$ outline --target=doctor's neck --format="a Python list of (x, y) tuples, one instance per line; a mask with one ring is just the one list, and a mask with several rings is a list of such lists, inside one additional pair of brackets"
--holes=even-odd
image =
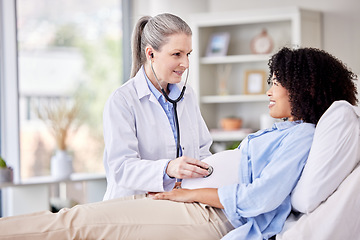
[[(162, 92), (160, 87), (159, 84), (160, 82), (162, 88), (165, 90), (166, 94), (169, 94), (168, 85), (168, 83), (159, 79), (159, 76), (156, 77), (158, 77), (158, 81), (157, 80), (153, 73), (151, 69), (150, 64), (145, 64), (144, 67), (146, 75), (155, 88), (160, 92)], [(159, 81), (159, 83), (157, 82)]]

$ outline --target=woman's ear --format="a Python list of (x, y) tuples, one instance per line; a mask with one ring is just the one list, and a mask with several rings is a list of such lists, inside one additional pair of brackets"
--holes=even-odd
[(150, 60), (151, 62), (151, 60), (154, 56), (154, 51), (152, 47), (149, 46), (145, 48), (145, 50), (146, 58)]

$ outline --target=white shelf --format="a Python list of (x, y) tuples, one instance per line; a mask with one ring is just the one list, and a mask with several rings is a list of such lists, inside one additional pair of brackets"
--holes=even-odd
[(50, 203), (51, 189), (52, 186), (58, 186), (59, 190), (59, 197), (63, 199), (68, 199), (66, 188), (68, 183), (82, 182), (86, 184), (79, 193), (83, 196), (82, 203), (98, 202), (102, 201), (106, 188), (106, 179), (105, 174), (83, 173), (73, 173), (70, 178), (61, 180), (49, 176), (35, 177), (23, 180), (15, 183), (9, 182), (0, 184), (0, 188), (2, 191), (2, 198), (4, 209), (3, 207), (2, 217), (13, 216), (49, 210)]
[(269, 97), (267, 95), (263, 94), (259, 95), (227, 95), (223, 96), (219, 95), (206, 96), (202, 96), (200, 100), (202, 104), (203, 103), (232, 103), (243, 102), (241, 103), (250, 102), (264, 102), (269, 101)]
[(12, 187), (18, 187), (36, 185), (41, 185), (54, 184), (64, 182), (79, 182), (83, 181), (85, 182), (89, 181), (106, 180), (106, 178), (105, 174), (99, 173), (74, 173), (67, 179), (61, 179), (63, 180), (56, 179), (51, 176), (48, 176), (34, 177), (23, 180), (21, 182), (17, 183), (8, 182), (0, 183), (0, 190), (1, 188)]
[(269, 60), (270, 56), (269, 54), (261, 54), (257, 55), (253, 54), (248, 54), (250, 55), (230, 55), (226, 56), (210, 57), (203, 57), (200, 59), (200, 63), (203, 64), (218, 64), (235, 63), (239, 63), (258, 62), (266, 62)]
[(253, 132), (252, 129), (243, 129), (231, 131), (226, 131), (218, 129), (211, 129), (210, 132), (213, 139), (213, 141), (217, 141), (221, 142), (226, 141), (241, 141), (251, 133)]
[[(246, 10), (237, 12), (203, 13), (192, 15), (191, 22), (193, 33), (193, 45), (194, 51), (190, 69), (194, 89), (199, 98), (200, 111), (209, 129), (218, 128), (220, 119), (230, 116), (237, 116), (243, 120), (243, 128), (259, 129), (261, 115), (268, 112), (267, 104), (269, 97), (264, 94), (254, 95), (245, 95), (246, 79), (248, 71), (255, 70), (263, 70), (268, 75), (268, 62), (272, 55), (284, 46), (316, 47), (321, 48), (322, 37), (321, 12), (303, 9), (296, 6), (292, 7)], [(226, 56), (206, 57), (209, 41), (213, 35), (220, 32), (227, 32), (230, 37)], [(254, 37), (259, 35), (265, 28), (274, 43), (271, 54), (252, 54), (251, 47), (251, 42)], [(213, 135), (217, 141), (221, 138), (225, 141), (238, 140), (240, 132)], [(231, 95), (218, 95), (220, 88), (227, 89)], [(262, 81), (265, 87), (267, 75)]]

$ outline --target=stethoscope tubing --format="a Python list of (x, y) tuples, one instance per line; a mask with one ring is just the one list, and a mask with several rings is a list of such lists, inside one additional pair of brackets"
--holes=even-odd
[[(174, 100), (170, 98), (160, 84), (160, 83), (154, 70), (152, 65), (152, 61), (150, 59), (150, 65), (154, 76), (157, 82), (158, 83), (162, 93), (166, 99), (168, 101), (173, 104), (174, 114), (176, 128), (177, 134), (177, 140), (176, 153), (176, 157), (177, 159), (180, 155), (180, 133), (178, 117), (177, 110), (177, 104), (183, 97), (186, 89), (186, 85), (188, 80), (189, 72), (189, 67), (187, 70), (187, 74), (186, 78), (185, 83), (180, 94), (178, 98)], [(213, 167), (211, 166), (207, 169), (209, 173), (207, 176), (203, 176), (205, 177), (209, 177), (213, 172)], [(176, 181), (178, 182), (178, 178)]]
[(189, 68), (187, 69), (187, 73), (185, 83), (179, 96), (176, 100), (172, 99), (167, 95), (165, 91), (162, 87), (153, 68), (152, 62), (150, 59), (150, 63), (151, 69), (156, 80), (160, 88), (162, 93), (166, 99), (168, 101), (173, 104), (175, 122), (177, 134), (177, 139), (176, 154), (176, 158), (180, 157), (180, 131), (178, 118), (177, 109), (177, 104), (183, 97), (186, 89), (186, 85), (188, 80), (189, 72)]

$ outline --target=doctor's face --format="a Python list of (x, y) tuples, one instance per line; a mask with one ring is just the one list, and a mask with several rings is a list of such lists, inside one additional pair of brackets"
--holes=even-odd
[[(189, 56), (192, 51), (192, 47), (191, 36), (181, 33), (177, 34), (169, 35), (167, 43), (163, 45), (159, 51), (154, 51), (153, 53), (154, 57), (151, 59), (153, 62), (153, 67), (158, 78), (163, 88), (166, 89), (168, 83), (179, 83), (183, 74), (186, 74), (185, 70), (189, 67)], [(154, 86), (158, 85), (155, 81), (152, 73), (148, 74), (148, 76), (153, 81)]]
[(289, 98), (289, 94), (287, 90), (278, 82), (275, 75), (273, 75), (271, 83), (271, 88), (267, 91), (267, 95), (268, 95), (270, 99), (269, 108), (269, 113), (271, 117), (276, 118), (287, 118), (291, 121), (293, 121), (293, 117), (291, 114), (291, 106)]

